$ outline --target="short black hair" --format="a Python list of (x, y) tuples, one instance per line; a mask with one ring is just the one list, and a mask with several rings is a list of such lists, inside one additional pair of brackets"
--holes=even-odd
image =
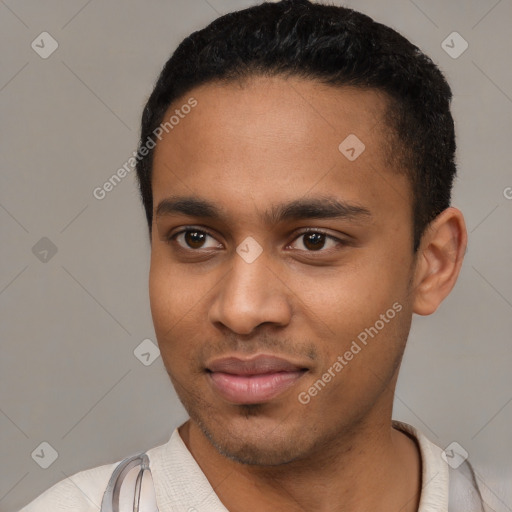
[[(378, 90), (384, 92), (388, 100), (385, 120), (394, 141), (388, 145), (389, 160), (395, 168), (406, 174), (411, 183), (413, 210), (413, 252), (417, 250), (423, 233), (430, 222), (450, 204), (452, 184), (456, 173), (454, 124), (450, 109), (452, 92), (443, 74), (427, 55), (392, 28), (376, 22), (368, 16), (348, 8), (311, 2), (307, 0), (284, 0), (274, 3), (266, 2), (219, 17), (202, 30), (194, 32), (183, 40), (165, 64), (143, 111), (139, 149), (155, 139), (154, 134), (170, 105), (196, 87), (209, 82), (229, 83), (260, 75), (267, 76), (299, 77), (334, 86)], [(136, 171), (151, 238), (153, 207), (151, 182), (153, 153), (152, 147), (144, 158), (137, 158)]]

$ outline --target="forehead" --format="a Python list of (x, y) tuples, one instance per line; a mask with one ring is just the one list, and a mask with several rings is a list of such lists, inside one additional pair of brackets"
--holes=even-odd
[(170, 195), (197, 196), (224, 205), (227, 212), (246, 214), (249, 207), (264, 210), (268, 204), (276, 204), (286, 199), (290, 201), (309, 195), (337, 197), (346, 202), (378, 210), (405, 208), (409, 214), (409, 186), (404, 176), (390, 169), (387, 156), (389, 138), (384, 120), (386, 97), (377, 91), (334, 87), (303, 79), (274, 77), (254, 77), (244, 82), (225, 84), (209, 83), (194, 89), (171, 106), (164, 117), (164, 122), (192, 97), (198, 102), (188, 114), (181, 113), (179, 122), (158, 142), (154, 153), (152, 183), (155, 210), (161, 200)]

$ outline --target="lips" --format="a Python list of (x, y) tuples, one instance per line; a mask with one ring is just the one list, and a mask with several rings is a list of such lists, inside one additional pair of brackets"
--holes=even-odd
[(243, 359), (236, 357), (227, 357), (215, 360), (207, 365), (209, 380), (214, 390), (229, 402), (236, 404), (253, 404), (266, 402), (276, 397), (294, 385), (306, 372), (308, 368), (282, 358), (266, 355), (261, 355), (248, 359)]

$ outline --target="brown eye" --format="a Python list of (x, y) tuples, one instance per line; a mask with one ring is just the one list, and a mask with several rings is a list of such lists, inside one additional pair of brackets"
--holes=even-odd
[(311, 250), (318, 250), (323, 248), (325, 244), (326, 239), (326, 235), (322, 233), (308, 233), (304, 235), (303, 234), (304, 246)]
[(299, 240), (302, 240), (302, 247), (298, 247), (299, 250), (307, 252), (327, 252), (331, 249), (333, 249), (337, 246), (341, 246), (345, 245), (344, 241), (317, 229), (310, 229), (299, 234), (294, 243)]
[[(194, 228), (188, 228), (168, 237), (167, 238), (167, 243), (172, 244), (177, 244), (180, 249), (193, 251), (203, 249), (215, 249), (221, 246), (212, 235), (205, 231)], [(208, 240), (211, 239), (210, 245), (208, 245)]]
[(187, 231), (184, 235), (184, 239), (188, 246), (196, 249), (201, 247), (204, 243), (205, 239), (207, 235), (203, 232), (197, 231)]

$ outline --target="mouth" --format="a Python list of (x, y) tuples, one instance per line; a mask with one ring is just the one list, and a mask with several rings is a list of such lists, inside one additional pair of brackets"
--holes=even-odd
[(210, 383), (215, 392), (230, 403), (237, 404), (257, 404), (267, 402), (283, 393), (296, 384), (299, 379), (308, 371), (307, 367), (278, 357), (266, 355), (259, 355), (250, 359), (244, 359), (237, 357), (227, 357), (215, 360), (208, 364), (206, 369)]

